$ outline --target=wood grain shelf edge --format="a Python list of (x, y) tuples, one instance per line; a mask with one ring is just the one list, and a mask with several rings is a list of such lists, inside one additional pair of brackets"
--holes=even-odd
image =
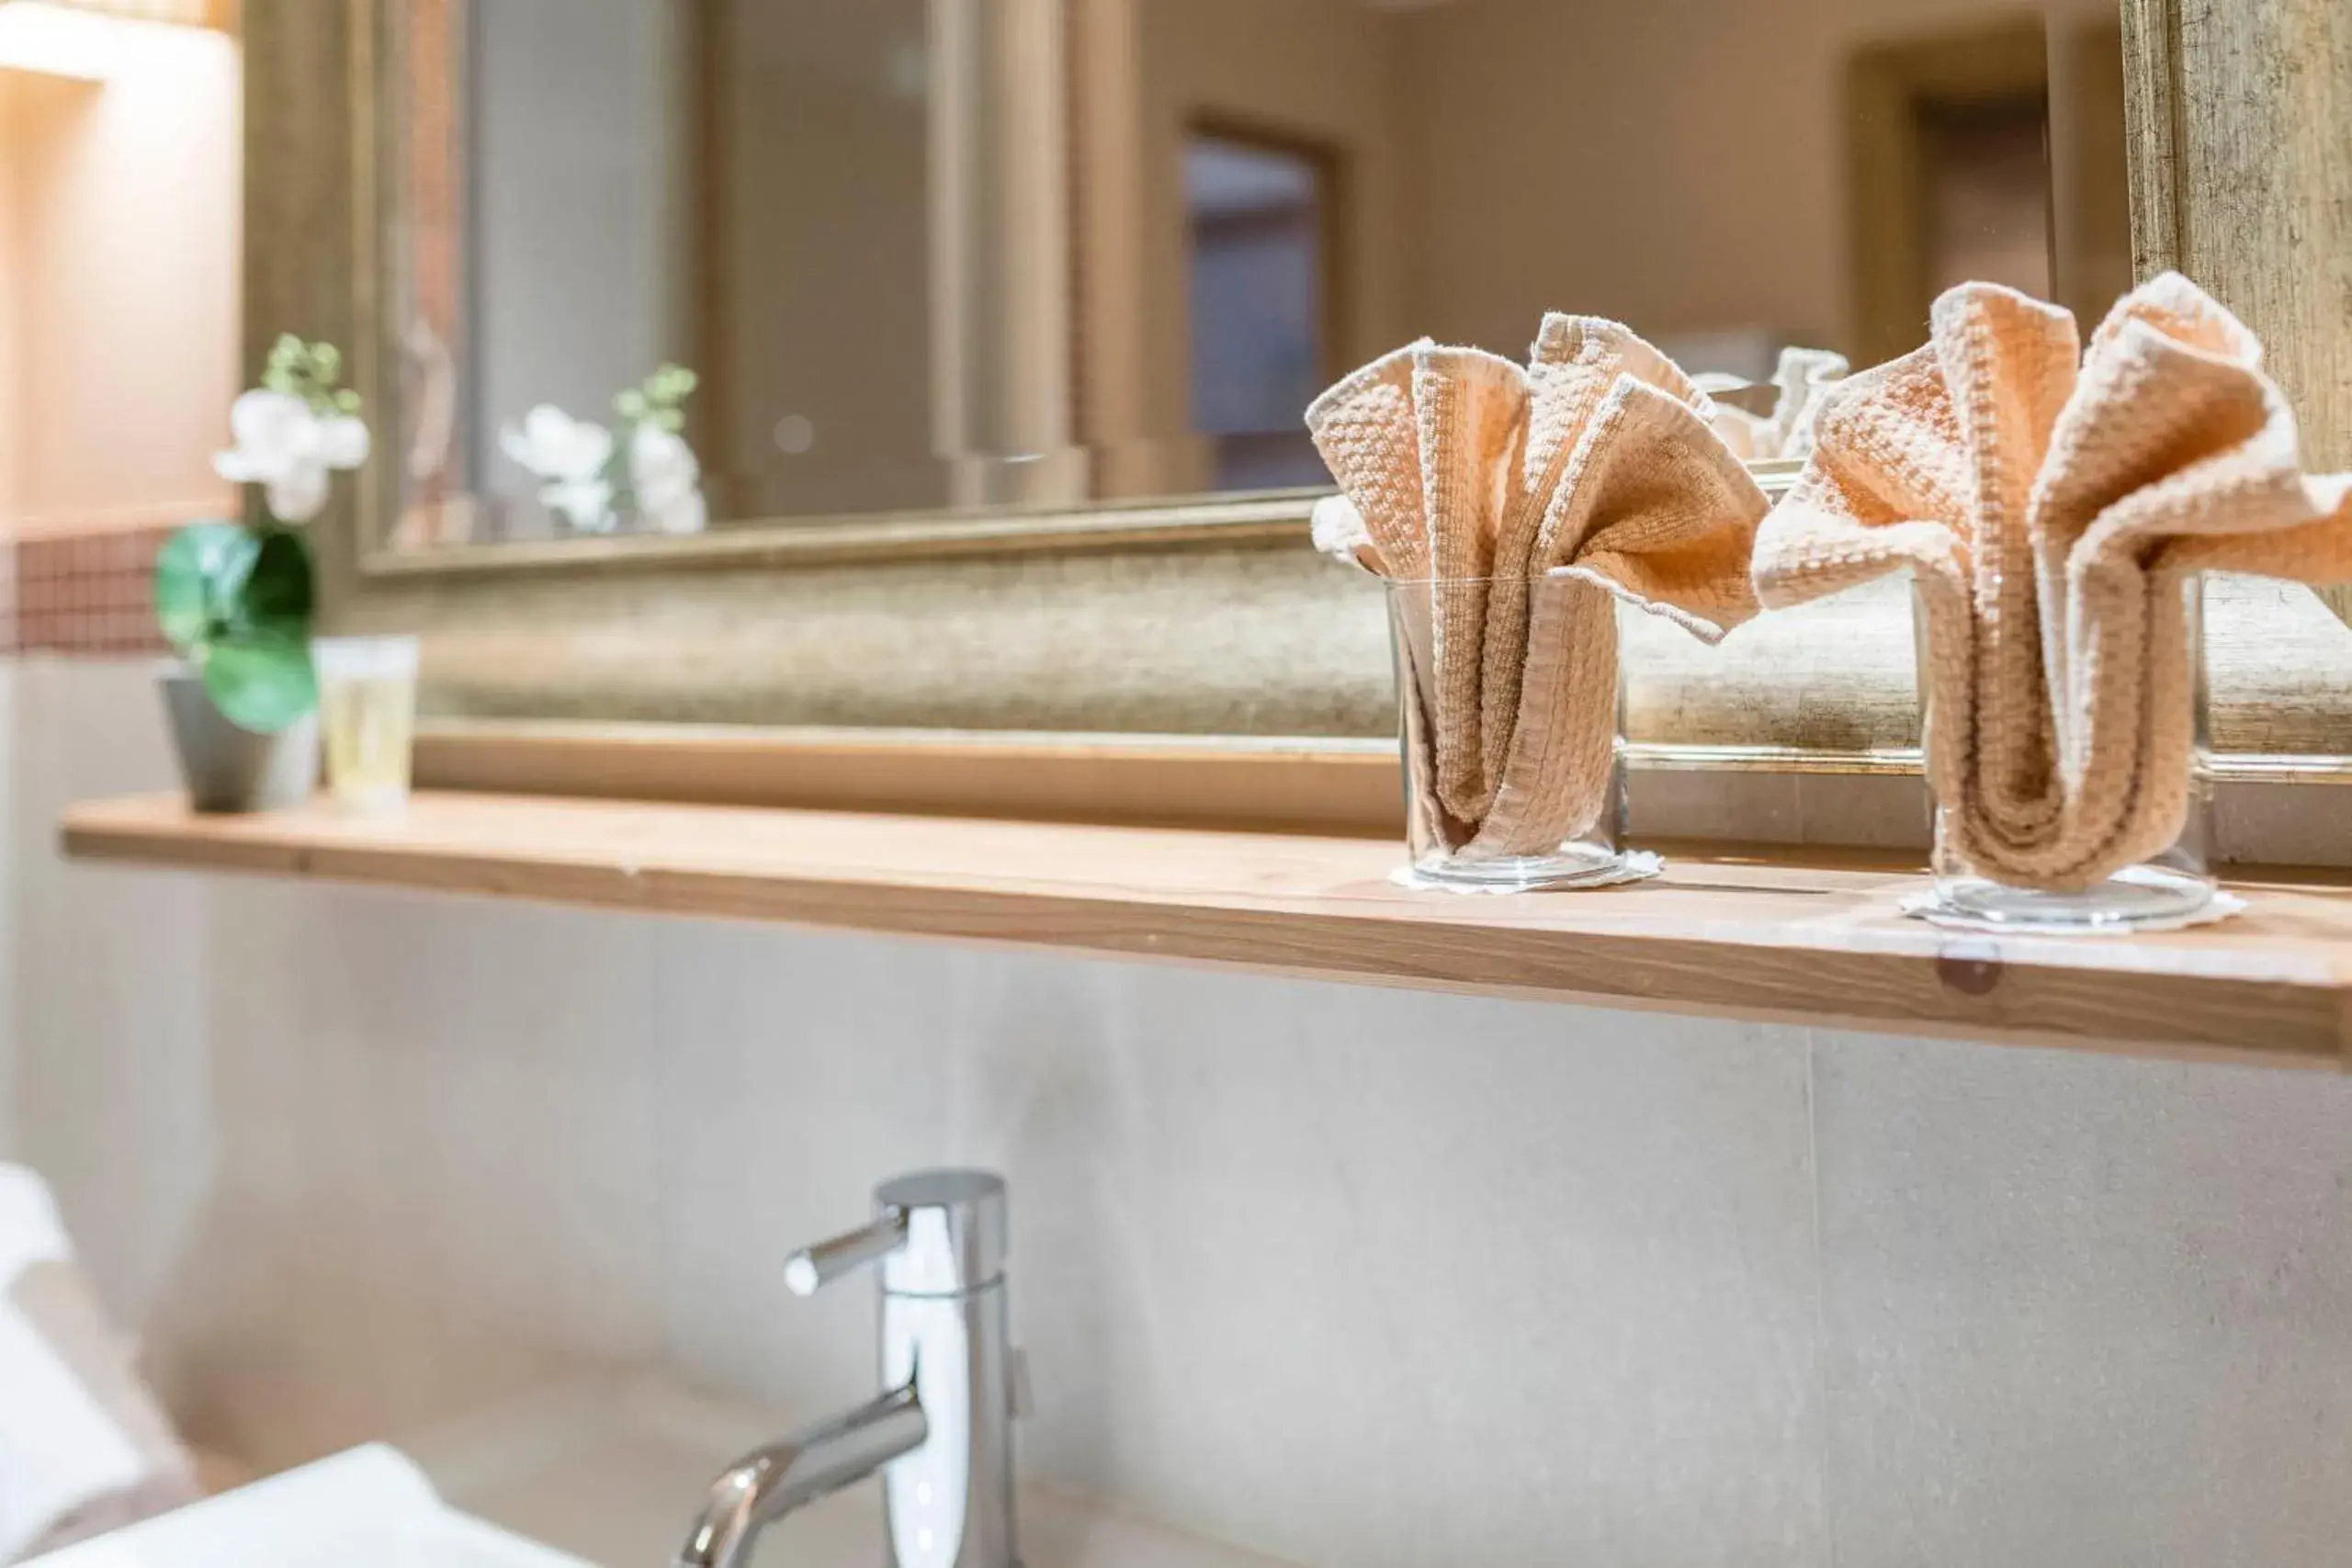
[(2123, 940), (1996, 939), (1940, 932), (1894, 912), (1917, 874), (1884, 857), (1779, 852), (1678, 853), (1661, 880), (1619, 892), (1495, 898), (1408, 893), (1387, 884), (1396, 847), (1362, 839), (427, 792), (399, 819), (348, 818), (322, 807), (248, 818), (193, 817), (176, 796), (141, 796), (73, 807), (62, 833), (71, 856), (159, 867), (292, 876), (445, 893), (1039, 948), (1368, 983), (1873, 1031), (2309, 1066), (2342, 1066), (2352, 1023), (2352, 888), (2280, 876), (2251, 886), (2252, 912), (2220, 928)]

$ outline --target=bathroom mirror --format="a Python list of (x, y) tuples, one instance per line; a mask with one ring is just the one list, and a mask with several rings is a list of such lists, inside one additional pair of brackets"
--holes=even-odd
[[(1327, 482), (1298, 418), (1311, 395), (1346, 368), (1421, 333), (1519, 356), (1547, 308), (1622, 317), (1691, 367), (1763, 382), (1783, 345), (1826, 345), (1864, 363), (1917, 343), (1929, 299), (1951, 280), (1991, 276), (2098, 312), (2132, 281), (2119, 0), (1823, 0), (1629, 5), (1568, 0), (379, 0), (387, 56), (385, 339), (400, 461), (371, 517), (373, 547), (402, 554), (884, 518), (993, 516), (1271, 495)], [(640, 447), (614, 400), (670, 362), (700, 376), (684, 412), (694, 470), (671, 441)]]
[[(1826, 344), (1863, 363), (1916, 343), (1932, 294), (1958, 275), (2003, 276), (2097, 315), (2129, 277), (2178, 265), (2247, 318), (2300, 414), (2314, 467), (2352, 466), (2352, 332), (2321, 256), (2346, 252), (2347, 88), (2338, 0), (2285, 0), (2193, 27), (2179, 0), (2087, 0), (2037, 8), (1969, 1), (1434, 0), (244, 0), (248, 357), (287, 328), (352, 345), (383, 453), (312, 530), (331, 628), (423, 634), (421, 781), (783, 799), (845, 755), (861, 801), (913, 765), (888, 733), (922, 739), (943, 807), (1072, 757), (1071, 800), (1113, 789), (1104, 746), (1192, 791), (1202, 748), (1251, 767), (1337, 756), (1394, 766), (1393, 690), (1379, 592), (1309, 548), (1312, 464), (1290, 419), (1326, 376), (1424, 331), (1517, 354), (1546, 307), (1620, 313), (1699, 367), (1753, 378), (1786, 343)], [(1901, 596), (1761, 618), (1714, 650), (1677, 637), (1630, 647), (1628, 726), (1641, 764), (1663, 771), (1913, 772), (1917, 717), (1907, 611)], [(2216, 745), (2299, 778), (2351, 776), (2352, 633), (2305, 590), (2256, 585), (2210, 611)], [(502, 439), (540, 402), (613, 426), (613, 398), (668, 359), (701, 373), (681, 432), (698, 454), (702, 532), (574, 525)], [(1320, 784), (1284, 784), (1311, 817)]]

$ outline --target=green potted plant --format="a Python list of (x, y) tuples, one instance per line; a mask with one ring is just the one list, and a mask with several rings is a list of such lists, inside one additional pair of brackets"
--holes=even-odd
[(189, 524), (169, 539), (157, 558), (154, 596), (160, 629), (179, 657), (160, 676), (164, 701), (191, 805), (204, 811), (248, 811), (292, 804), (308, 797), (318, 774), (317, 692), (309, 652), (315, 592), (311, 554), (300, 528), (325, 509), (334, 471), (356, 469), (368, 459), (370, 444), (356, 392), (341, 385), (342, 357), (334, 347), (288, 335), (274, 347), (261, 386), (240, 396), (231, 412), (234, 446), (215, 459), (223, 479), (261, 488), (264, 505), (245, 521), (209, 520)]

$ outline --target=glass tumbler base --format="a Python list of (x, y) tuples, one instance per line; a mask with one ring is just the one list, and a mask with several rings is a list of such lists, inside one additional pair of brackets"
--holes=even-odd
[(1447, 855), (1424, 855), (1398, 878), (1410, 886), (1475, 892), (1512, 892), (1605, 887), (1655, 875), (1658, 863), (1653, 855), (1571, 843), (1547, 855), (1468, 859)]
[(1975, 876), (1938, 877), (1933, 897), (1918, 911), (1929, 919), (2043, 934), (2120, 932), (2175, 926), (2195, 919), (2214, 902), (2216, 888), (2211, 880), (2152, 863), (2126, 869), (2100, 885), (2079, 892), (2057, 893), (2015, 887)]

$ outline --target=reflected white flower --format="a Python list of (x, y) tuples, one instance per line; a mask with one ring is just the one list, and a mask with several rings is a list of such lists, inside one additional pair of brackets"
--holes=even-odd
[(561, 516), (574, 530), (590, 533), (610, 533), (617, 526), (617, 518), (612, 508), (613, 485), (602, 479), (559, 481), (543, 486), (537, 495), (543, 505)]
[(609, 461), (615, 442), (611, 432), (599, 424), (575, 419), (553, 405), (542, 404), (530, 409), (520, 425), (509, 424), (502, 431), (501, 445), (507, 456), (536, 477), (550, 483), (584, 481), (597, 477)]
[(609, 532), (616, 523), (611, 507), (613, 486), (604, 476), (615, 450), (612, 432), (594, 423), (576, 420), (554, 405), (543, 404), (531, 408), (519, 427), (511, 423), (502, 431), (501, 446), (509, 457), (543, 482), (537, 498), (575, 529), (587, 532)]
[(633, 432), (629, 450), (630, 481), (641, 516), (654, 528), (672, 535), (701, 532), (707, 523), (707, 507), (699, 484), (699, 464), (687, 443), (676, 434), (643, 423)]
[(645, 514), (649, 522), (659, 531), (675, 535), (695, 534), (703, 531), (708, 523), (705, 497), (699, 488), (695, 488), (658, 511), (648, 511)]
[(371, 446), (365, 422), (350, 414), (319, 414), (303, 398), (282, 392), (254, 389), (241, 395), (232, 406), (231, 420), (234, 446), (215, 456), (215, 472), (232, 483), (263, 485), (270, 513), (286, 525), (308, 523), (322, 510), (328, 498), (331, 471), (355, 469), (367, 461)]

